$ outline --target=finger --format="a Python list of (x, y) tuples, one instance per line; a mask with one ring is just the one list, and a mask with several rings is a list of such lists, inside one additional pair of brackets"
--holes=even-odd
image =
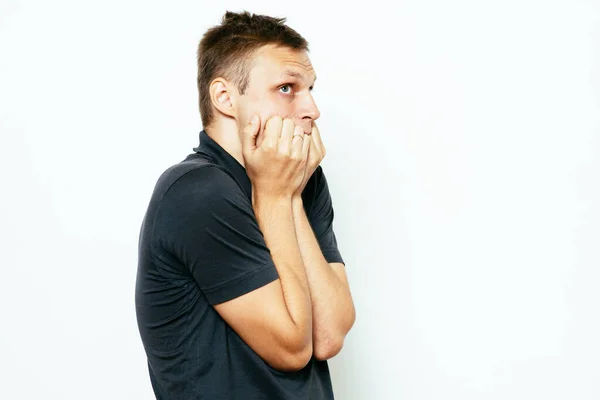
[(277, 116), (273, 116), (268, 119), (265, 125), (264, 132), (264, 139), (261, 146), (267, 146), (273, 148), (277, 148), (277, 146), (283, 122), (281, 117)]
[(294, 122), (290, 119), (287, 118), (283, 120), (283, 123), (280, 137), (279, 138), (279, 149), (285, 154), (290, 154), (292, 146), (292, 140), (295, 133), (295, 128)]
[(321, 137), (320, 132), (317, 126), (315, 121), (313, 121), (312, 124), (311, 137), (315, 146), (318, 151), (322, 151), (324, 150), (324, 146)]
[(244, 128), (242, 142), (244, 151), (252, 150), (256, 150), (256, 138), (258, 134), (260, 125), (260, 119), (258, 115), (254, 115), (246, 127)]
[(314, 146), (314, 142), (311, 136), (312, 135), (304, 135), (304, 139), (302, 149), (302, 153), (303, 159), (308, 159), (310, 150)]
[(295, 126), (292, 141), (292, 150), (291, 152), (292, 156), (297, 156), (301, 154), (302, 154), (303, 150), (304, 143), (306, 140), (306, 136), (303, 132), (303, 128), (299, 126)]

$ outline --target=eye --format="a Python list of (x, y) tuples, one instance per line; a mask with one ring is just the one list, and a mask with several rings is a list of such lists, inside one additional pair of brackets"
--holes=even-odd
[[(288, 94), (286, 93), (290, 93), (291, 89), (291, 85), (290, 84), (286, 84), (282, 86), (278, 89), (283, 93)], [(288, 90), (283, 90), (286, 89)]]

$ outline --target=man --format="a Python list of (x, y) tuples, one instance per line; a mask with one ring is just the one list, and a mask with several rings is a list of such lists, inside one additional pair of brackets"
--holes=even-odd
[(136, 302), (137, 320), (146, 353), (153, 389), (158, 399), (333, 399), (333, 392), (326, 360), (338, 354), (354, 321), (355, 313), (344, 265), (332, 226), (334, 214), (326, 179), (320, 164), (326, 153), (315, 121), (320, 117), (311, 93), (316, 77), (310, 62), (307, 41), (286, 25), (283, 18), (227, 12), (221, 24), (206, 31), (198, 47), (198, 86), (203, 127), (198, 148), (183, 161), (169, 168), (159, 177), (140, 231)]

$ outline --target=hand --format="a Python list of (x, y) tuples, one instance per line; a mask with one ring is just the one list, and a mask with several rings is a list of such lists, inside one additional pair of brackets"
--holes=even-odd
[(300, 197), (307, 183), (312, 175), (326, 155), (326, 150), (321, 138), (319, 130), (314, 121), (312, 122), (312, 131), (310, 136), (311, 144), (309, 151), (307, 164), (303, 180), (301, 184), (293, 195), (293, 197)]
[(276, 116), (269, 119), (264, 128), (264, 139), (258, 147), (256, 141), (261, 125), (259, 116), (255, 116), (244, 130), (242, 144), (242, 152), (246, 170), (253, 187), (253, 192), (273, 197), (291, 197), (303, 182), (311, 140), (303, 131), (301, 127), (295, 125), (291, 119), (286, 119)]

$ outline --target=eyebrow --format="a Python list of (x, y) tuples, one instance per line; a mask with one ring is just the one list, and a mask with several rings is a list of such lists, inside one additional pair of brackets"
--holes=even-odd
[[(294, 70), (290, 69), (285, 69), (282, 75), (283, 76), (287, 76), (297, 78), (302, 80), (303, 78), (302, 74)], [(316, 81), (317, 77), (315, 74), (313, 82)]]

